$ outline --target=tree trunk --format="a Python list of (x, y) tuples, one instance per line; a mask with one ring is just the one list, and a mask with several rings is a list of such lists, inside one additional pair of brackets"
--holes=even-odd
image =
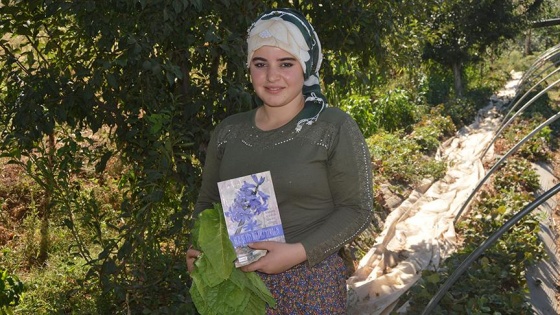
[(453, 69), (454, 81), (455, 93), (457, 98), (461, 98), (463, 95), (463, 91), (462, 72), (462, 68), (460, 62), (456, 62), (452, 65)]
[(524, 46), (524, 56), (527, 56), (532, 54), (531, 45), (531, 36), (532, 34), (531, 29), (529, 29), (526, 34)]
[[(45, 192), (45, 196), (40, 208), (41, 214), (40, 241), (39, 248), (38, 263), (41, 267), (45, 264), (48, 258), (49, 241), (50, 217), (50, 206), (52, 195), (52, 188), (47, 188)], [(48, 142), (47, 146), (48, 154), (48, 167), (52, 172), (53, 166), (53, 162), (55, 150), (55, 141), (54, 134), (52, 133), (48, 135)]]

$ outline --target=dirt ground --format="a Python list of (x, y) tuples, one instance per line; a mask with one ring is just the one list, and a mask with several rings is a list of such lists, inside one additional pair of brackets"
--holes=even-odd
[(7, 160), (0, 160), (0, 247), (4, 246), (14, 238), (18, 226), (29, 209), (30, 199), (29, 183), (31, 179), (27, 179), (22, 174), (21, 166), (11, 164), (7, 164)]

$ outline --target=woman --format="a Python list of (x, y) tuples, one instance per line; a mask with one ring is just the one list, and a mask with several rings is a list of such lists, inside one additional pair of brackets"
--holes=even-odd
[[(322, 60), (321, 45), (313, 28), (299, 12), (289, 9), (280, 9), (267, 12), (260, 16), (249, 29), (247, 62), (254, 91), (261, 105), (250, 111), (229, 116), (216, 127), (209, 144), (200, 194), (194, 212), (195, 216), (220, 200), (216, 182), (264, 171), (270, 171), (280, 211), (286, 242), (255, 242), (251, 248), (267, 250), (267, 254), (254, 263), (241, 267), (244, 272), (257, 271), (277, 301), (278, 309), (269, 309), (268, 314), (344, 314), (346, 307), (346, 285), (344, 262), (336, 253), (342, 246), (355, 238), (370, 222), (373, 208), (372, 181), (369, 151), (358, 127), (351, 117), (339, 109), (328, 107), (320, 88), (318, 74)], [(189, 271), (194, 269), (194, 261), (201, 252), (190, 248), (186, 254)]]

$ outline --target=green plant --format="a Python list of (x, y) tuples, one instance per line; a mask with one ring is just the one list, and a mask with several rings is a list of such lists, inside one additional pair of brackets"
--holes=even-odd
[[(94, 282), (84, 280), (86, 274), (89, 269), (84, 260), (77, 258), (67, 252), (66, 248), (54, 249), (48, 261), (50, 268), (31, 268), (26, 276), (26, 285), (28, 289), (24, 298), (15, 310), (20, 314), (57, 314), (61, 313), (72, 314), (93, 314), (98, 313), (98, 309), (96, 305), (96, 300), (100, 293)], [(69, 238), (67, 234), (60, 230), (53, 231), (54, 234), (62, 233), (57, 237), (64, 238)], [(68, 240), (63, 242), (68, 244)]]
[(371, 153), (374, 172), (375, 176), (379, 177), (378, 180), (384, 179), (393, 182), (399, 182), (411, 184), (415, 184), (425, 178), (439, 179), (445, 174), (446, 168), (445, 164), (441, 161), (437, 161), (422, 153), (422, 146), (412, 138), (406, 136), (401, 132), (390, 133), (380, 132), (365, 140)]
[(276, 307), (276, 302), (268, 289), (257, 274), (253, 272), (246, 273), (234, 267), (234, 261), (237, 257), (229, 237), (221, 204), (215, 204), (214, 208), (203, 210), (197, 219), (193, 231), (193, 246), (201, 250), (202, 254), (195, 262), (196, 267), (192, 274), (193, 284), (190, 290), (191, 296), (200, 314), (265, 314), (267, 304), (271, 307)]
[[(530, 138), (520, 147), (516, 153), (519, 156), (533, 162), (550, 162), (552, 157), (550, 152), (550, 148), (557, 139), (555, 139), (552, 129), (548, 126), (546, 126)], [(518, 119), (507, 128), (501, 137), (504, 140), (502, 144), (503, 150), (507, 149), (508, 150), (515, 146), (534, 130), (543, 121), (538, 114), (532, 119), (528, 120), (524, 119)]]
[(372, 103), (370, 97), (366, 96), (356, 95), (350, 95), (350, 96), (341, 100), (339, 106), (340, 108), (350, 114), (354, 119), (360, 128), (363, 134), (366, 138), (374, 134), (378, 130), (380, 126), (378, 125), (373, 112)]
[(540, 187), (539, 176), (532, 167), (531, 163), (524, 159), (513, 157), (506, 161), (504, 165), (501, 165), (500, 171), (493, 177), (493, 185), (496, 190), (503, 191), (512, 190), (518, 192), (528, 192), (535, 193)]
[(417, 122), (421, 113), (418, 106), (411, 98), (409, 92), (399, 88), (389, 90), (377, 93), (372, 103), (372, 112), (373, 120), (378, 129), (383, 129), (389, 132), (393, 132), (402, 129), (410, 129), (413, 124)]
[(455, 126), (450, 118), (440, 114), (444, 107), (440, 105), (441, 106), (432, 107), (429, 114), (423, 115), (421, 120), (414, 126), (414, 129), (410, 136), (415, 142), (419, 144), (423, 153), (428, 154), (434, 154), (442, 141), (452, 135), (456, 130)]
[(466, 125), (470, 124), (472, 122), (472, 118), (476, 116), (476, 112), (481, 105), (476, 103), (470, 99), (466, 98), (455, 98), (450, 100), (444, 104), (444, 110), (445, 114), (449, 115), (455, 125), (459, 128)]
[(24, 291), (24, 285), (19, 279), (16, 275), (11, 274), (6, 270), (0, 267), (0, 315), (9, 315), (13, 314), (12, 309), (17, 306), (20, 302)]

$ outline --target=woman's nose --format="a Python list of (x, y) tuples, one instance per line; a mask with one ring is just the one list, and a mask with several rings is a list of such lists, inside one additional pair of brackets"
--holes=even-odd
[(268, 71), (267, 72), (267, 80), (271, 82), (274, 81), (276, 81), (279, 77), (279, 70), (274, 67), (269, 67)]

